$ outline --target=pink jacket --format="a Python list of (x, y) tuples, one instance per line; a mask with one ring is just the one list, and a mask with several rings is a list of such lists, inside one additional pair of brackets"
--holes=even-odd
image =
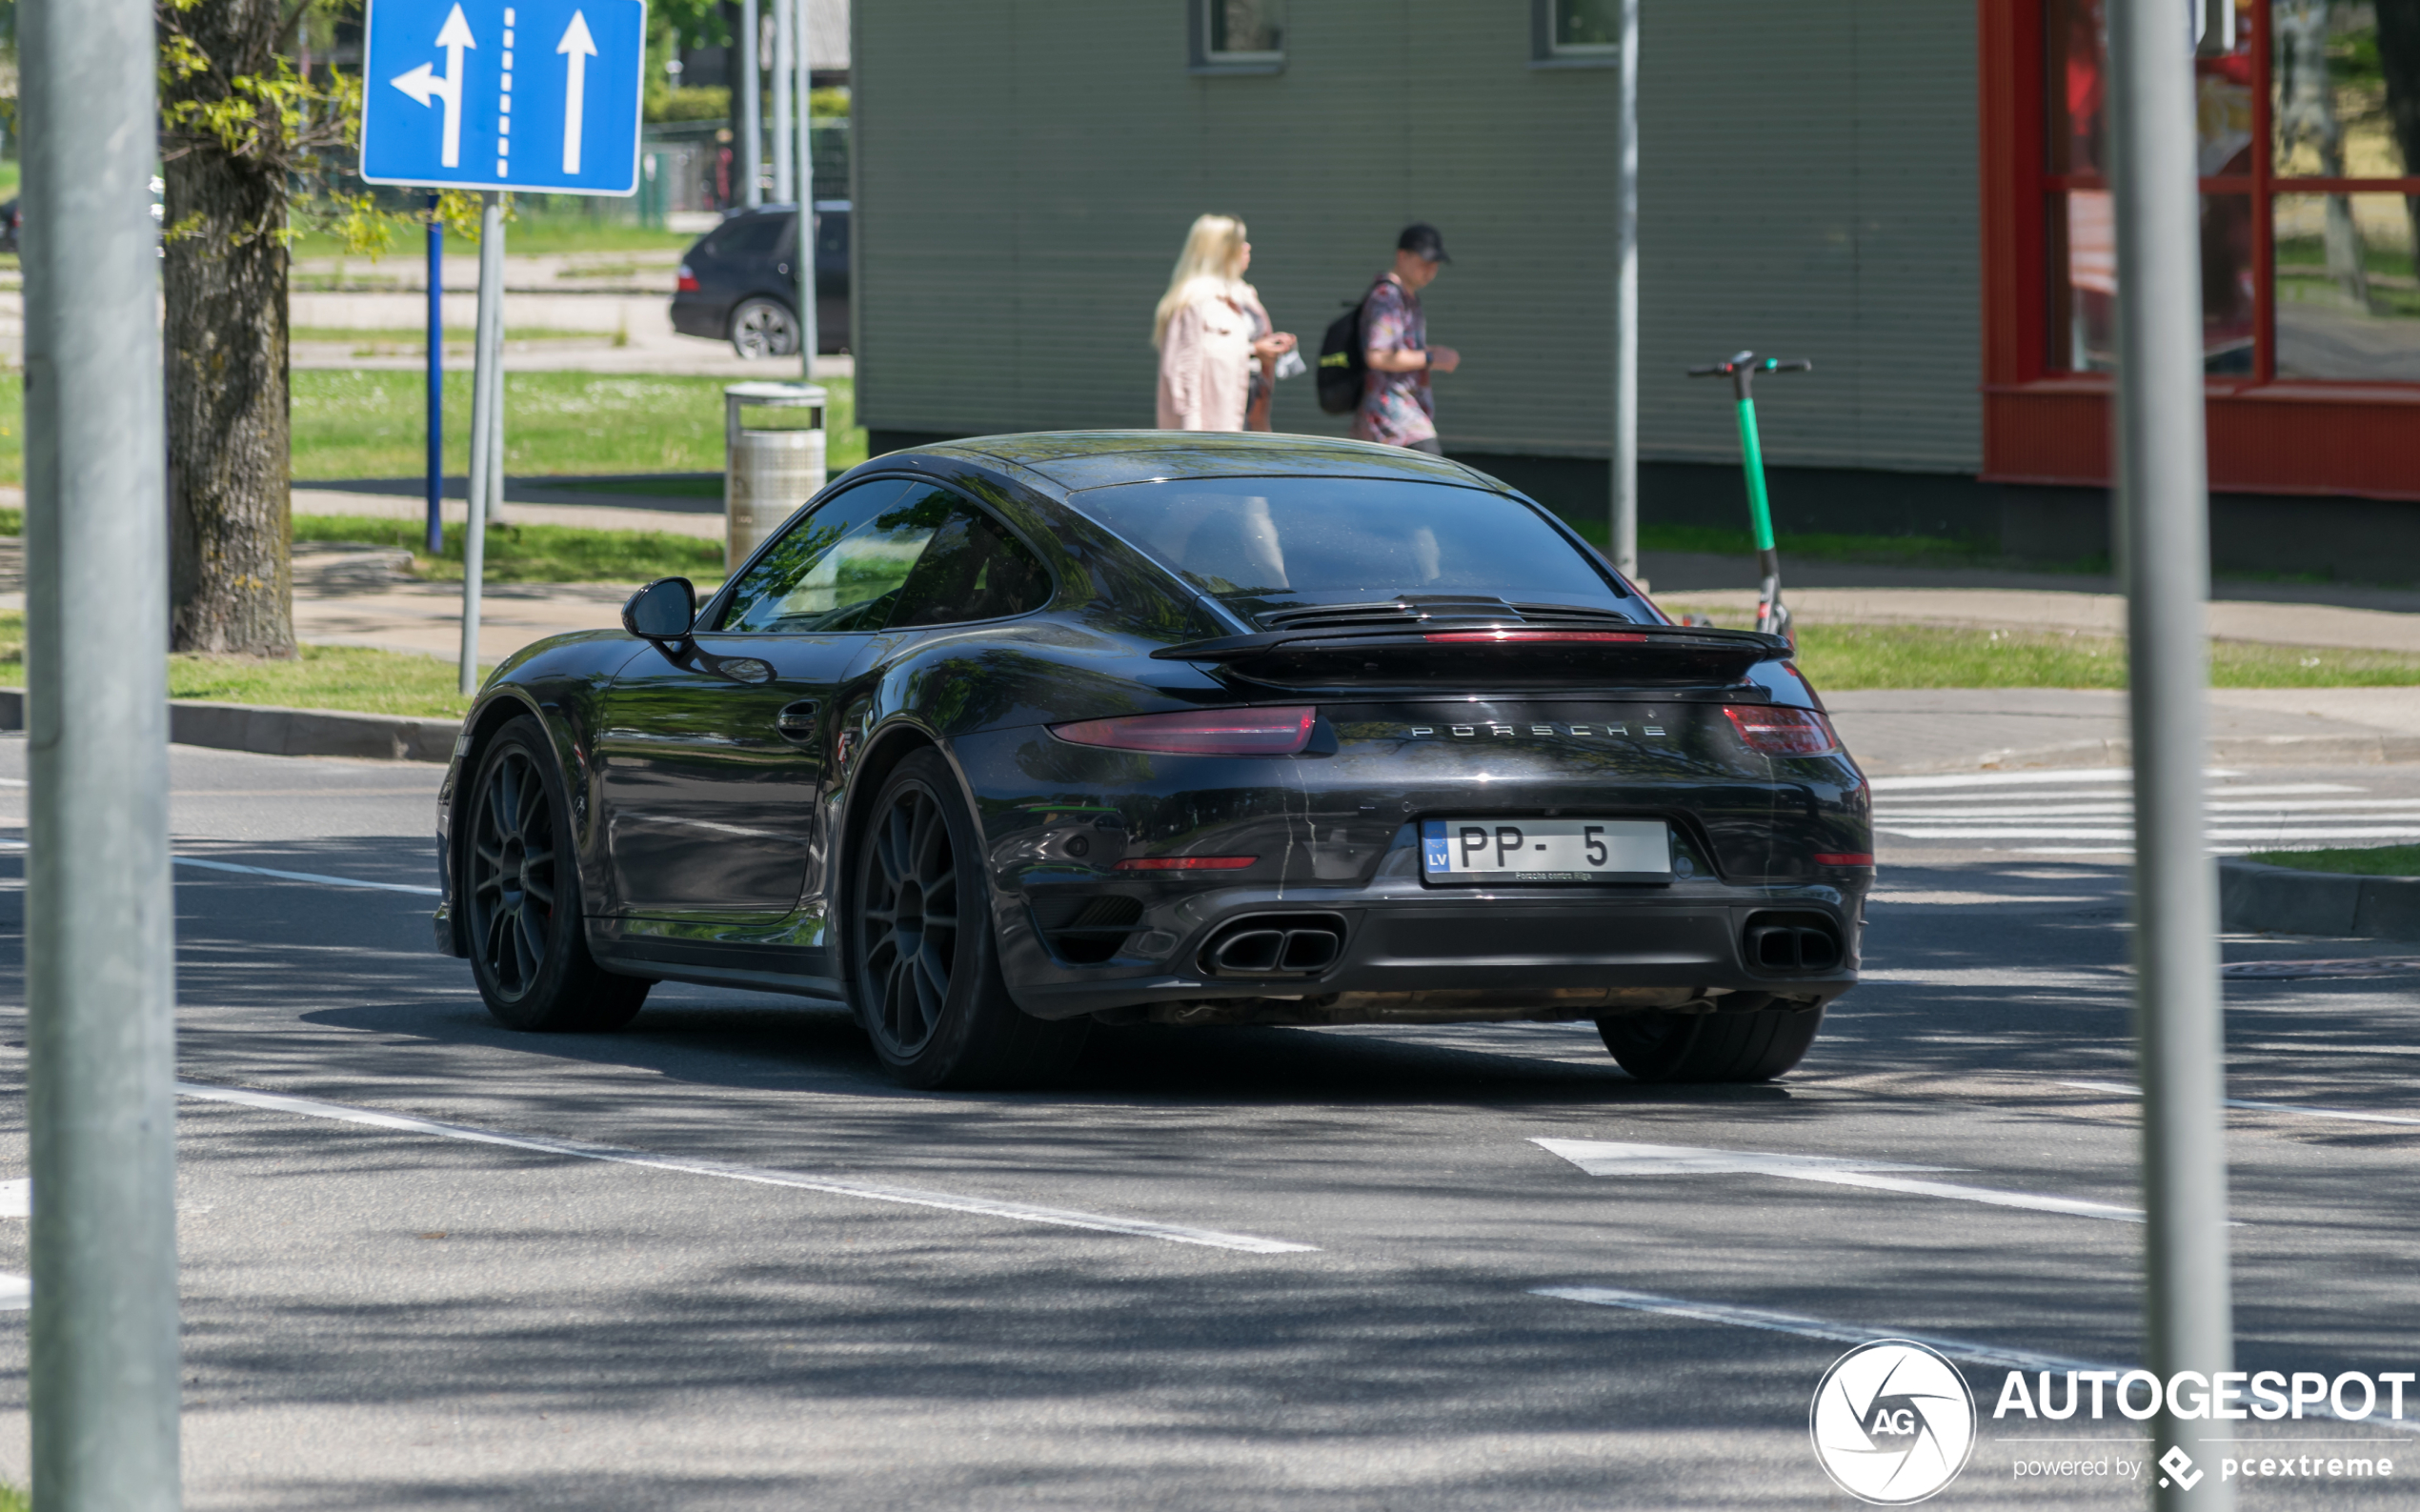
[(1175, 430), (1239, 431), (1243, 430), (1253, 359), (1253, 320), (1239, 305), (1220, 295), (1205, 292), (1172, 317), (1163, 339), (1158, 391), (1158, 427)]

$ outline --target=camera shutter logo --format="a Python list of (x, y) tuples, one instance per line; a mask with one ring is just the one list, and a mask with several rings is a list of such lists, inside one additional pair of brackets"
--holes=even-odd
[(1810, 1410), (1810, 1432), (1818, 1460), (1835, 1483), (1857, 1499), (1876, 1505), (1905, 1505), (1926, 1501), (1954, 1481), (1968, 1461), (1977, 1436), (1978, 1415), (1972, 1393), (1958, 1369), (1938, 1352), (1909, 1341), (1885, 1340), (1859, 1346), (1834, 1362), (1819, 1383)]

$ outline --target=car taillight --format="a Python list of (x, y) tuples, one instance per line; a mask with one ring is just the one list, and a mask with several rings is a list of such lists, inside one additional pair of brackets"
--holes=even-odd
[(1813, 857), (1817, 864), (1828, 867), (1850, 868), (1874, 868), (1875, 862), (1872, 853), (1817, 853)]
[(699, 292), (701, 286), (692, 270), (684, 263), (678, 268), (676, 287), (677, 292)]
[(1255, 864), (1257, 856), (1228, 857), (1200, 856), (1128, 858), (1116, 863), (1115, 871), (1186, 871), (1202, 870), (1220, 871), (1240, 869)]
[(1171, 754), (1217, 756), (1270, 756), (1297, 754), (1306, 746), (1318, 716), (1311, 706), (1196, 711), (1089, 720), (1052, 727), (1055, 735), (1062, 740), (1085, 746)]
[(1724, 714), (1748, 748), (1765, 755), (1796, 756), (1818, 756), (1839, 750), (1839, 743), (1825, 716), (1816, 711), (1784, 707), (1725, 705)]
[(1428, 633), (1423, 637), (1427, 642), (1443, 643), (1497, 642), (1517, 643), (1602, 643), (1608, 642), (1642, 643), (1650, 638), (1644, 634), (1585, 631), (1507, 629)]

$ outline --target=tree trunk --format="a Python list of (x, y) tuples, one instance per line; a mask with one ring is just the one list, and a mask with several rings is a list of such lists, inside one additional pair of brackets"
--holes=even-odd
[[(2403, 174), (2420, 174), (2420, 0), (2380, 0), (2376, 8), (2379, 47), (2390, 126), (2401, 151)], [(2411, 227), (2415, 252), (2420, 252), (2420, 196), (2407, 196), (2407, 213)]]
[[(234, 156), (205, 138), (166, 164), (165, 222), (177, 232), (166, 244), (164, 268), (171, 568), (171, 649), (292, 657), (296, 652), (292, 621), (288, 331), (288, 253), (278, 234), (286, 221), (286, 174), (259, 159)], [(220, 70), (232, 74), (257, 69), (272, 49), (280, 12), (276, 0), (215, 0), (188, 13), (190, 32)], [(168, 86), (171, 101), (184, 86)]]

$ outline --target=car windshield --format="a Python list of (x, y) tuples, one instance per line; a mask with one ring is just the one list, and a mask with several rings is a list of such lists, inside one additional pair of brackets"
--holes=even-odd
[(1463, 596), (1591, 607), (1632, 615), (1636, 604), (1532, 507), (1519, 500), (1478, 489), (1407, 480), (1315, 477), (1232, 477), (1128, 484), (1078, 492), (1069, 503), (1160, 560), (1195, 586), (1252, 615), (1292, 604), (1378, 601), (1400, 596)]

